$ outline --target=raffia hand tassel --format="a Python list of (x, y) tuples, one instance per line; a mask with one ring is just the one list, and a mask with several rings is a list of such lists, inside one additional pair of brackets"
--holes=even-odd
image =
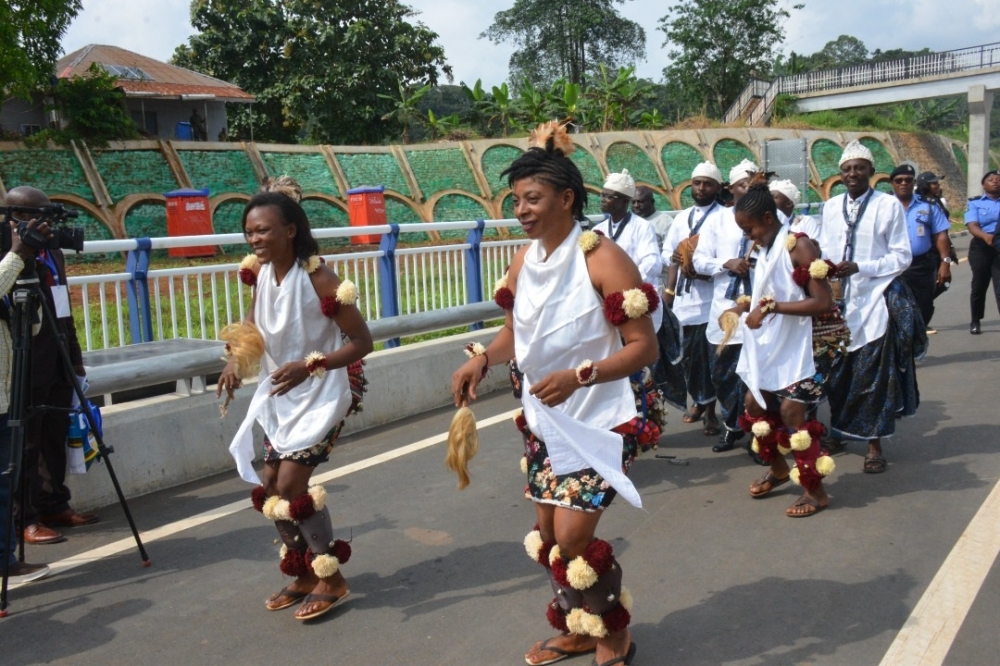
[(812, 439), (809, 433), (805, 431), (797, 431), (790, 436), (790, 445), (792, 450), (797, 451), (805, 451), (812, 445)]
[(479, 441), (474, 414), (468, 406), (463, 405), (456, 413), (452, 420), (448, 435), (448, 450), (445, 461), (447, 468), (456, 473), (459, 481), (458, 489), (464, 489), (470, 484), (468, 465), (478, 451)]
[(830, 456), (826, 455), (818, 458), (815, 464), (816, 470), (820, 475), (825, 477), (834, 472), (836, 467), (833, 459)]
[(476, 342), (467, 346), (464, 350), (466, 354), (470, 359), (476, 356), (484, 355), (487, 352), (485, 347), (482, 343)]

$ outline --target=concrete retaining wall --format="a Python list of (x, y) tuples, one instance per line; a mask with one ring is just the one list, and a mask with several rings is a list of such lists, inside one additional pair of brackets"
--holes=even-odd
[[(133, 497), (230, 470), (235, 473), (235, 465), (228, 452), (228, 446), (247, 409), (255, 385), (250, 385), (240, 391), (225, 420), (219, 418), (220, 401), (215, 398), (214, 386), (206, 393), (184, 397), (173, 395), (110, 406), (102, 410), (106, 444), (115, 448), (111, 460), (126, 497)], [(348, 434), (450, 405), (450, 375), (465, 359), (462, 349), (465, 344), (476, 341), (487, 343), (496, 334), (497, 328), (480, 331), (378, 352), (368, 357), (366, 371), (369, 385), (362, 412), (349, 418), (343, 434)], [(86, 475), (69, 475), (68, 484), (72, 492), (74, 509), (85, 510), (116, 503), (117, 499), (109, 476), (103, 466), (94, 464)], [(492, 372), (478, 390), (483, 394), (509, 386), (506, 372)], [(255, 437), (259, 445), (261, 434), (258, 426)]]

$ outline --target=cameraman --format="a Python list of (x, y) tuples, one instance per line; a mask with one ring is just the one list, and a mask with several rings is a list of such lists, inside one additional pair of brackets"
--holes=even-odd
[[(29, 504), (23, 508), (25, 521), (24, 542), (32, 544), (44, 544), (62, 541), (64, 537), (52, 527), (74, 527), (98, 522), (97, 515), (78, 513), (69, 506), (70, 492), (65, 483), (67, 465), (66, 444), (69, 419), (65, 412), (53, 412), (32, 417), (26, 425), (25, 480)], [(31, 358), (31, 392), (29, 405), (45, 405), (69, 410), (72, 401), (73, 386), (62, 365), (59, 349), (60, 341), (50, 325), (44, 325), (34, 339)], [(57, 249), (41, 249), (36, 252), (35, 263), (41, 291), (55, 317), (55, 327), (66, 340), (73, 370), (80, 379), (85, 375), (81, 351), (71, 313), (62, 251)], [(22, 186), (9, 190), (6, 200), (8, 206), (41, 208), (52, 204), (43, 191), (32, 187)], [(26, 221), (31, 216), (26, 213), (16, 213), (15, 218)]]
[[(12, 340), (9, 327), (0, 322), (0, 557), (6, 558), (9, 563), (10, 582), (26, 582), (45, 577), (50, 571), (48, 565), (17, 562), (13, 525), (7, 522), (11, 515), (10, 506), (17, 483), (19, 470), (11, 470), (13, 455), (10, 429), (7, 424), (10, 401), (10, 392), (12, 361)], [(26, 263), (34, 260), (34, 250), (24, 244), (13, 229), (15, 223), (11, 222), (11, 249), (0, 261), (0, 296), (7, 297)], [(44, 222), (40, 224), (33, 220), (27, 225), (44, 235), (49, 235), (48, 226)]]

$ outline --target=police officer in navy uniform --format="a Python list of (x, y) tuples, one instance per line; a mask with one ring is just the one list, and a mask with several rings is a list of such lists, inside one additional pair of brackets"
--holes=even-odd
[(912, 256), (912, 263), (901, 276), (914, 295), (928, 328), (934, 310), (933, 302), (938, 285), (951, 285), (951, 260), (948, 233), (951, 224), (940, 206), (931, 203), (914, 191), (916, 174), (913, 166), (905, 163), (896, 167), (889, 176), (896, 198), (904, 208)]
[(1000, 255), (994, 246), (994, 236), (1000, 216), (1000, 172), (992, 169), (984, 175), (981, 182), (984, 192), (982, 196), (970, 199), (965, 214), (965, 222), (973, 238), (970, 243), (969, 252), (969, 263), (972, 273), (972, 278), (970, 299), (971, 313), (970, 333), (977, 335), (981, 332), (980, 321), (984, 315), (987, 289), (992, 279), (998, 311), (1000, 311)]

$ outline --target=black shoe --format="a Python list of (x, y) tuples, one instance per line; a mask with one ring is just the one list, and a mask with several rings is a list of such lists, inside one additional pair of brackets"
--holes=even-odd
[(735, 443), (742, 438), (744, 434), (741, 430), (733, 431), (729, 431), (727, 430), (719, 440), (718, 444), (712, 447), (712, 452), (719, 453), (729, 451), (735, 449)]
[(970, 334), (977, 335), (981, 334), (980, 321), (978, 320), (973, 320), (970, 325)]

